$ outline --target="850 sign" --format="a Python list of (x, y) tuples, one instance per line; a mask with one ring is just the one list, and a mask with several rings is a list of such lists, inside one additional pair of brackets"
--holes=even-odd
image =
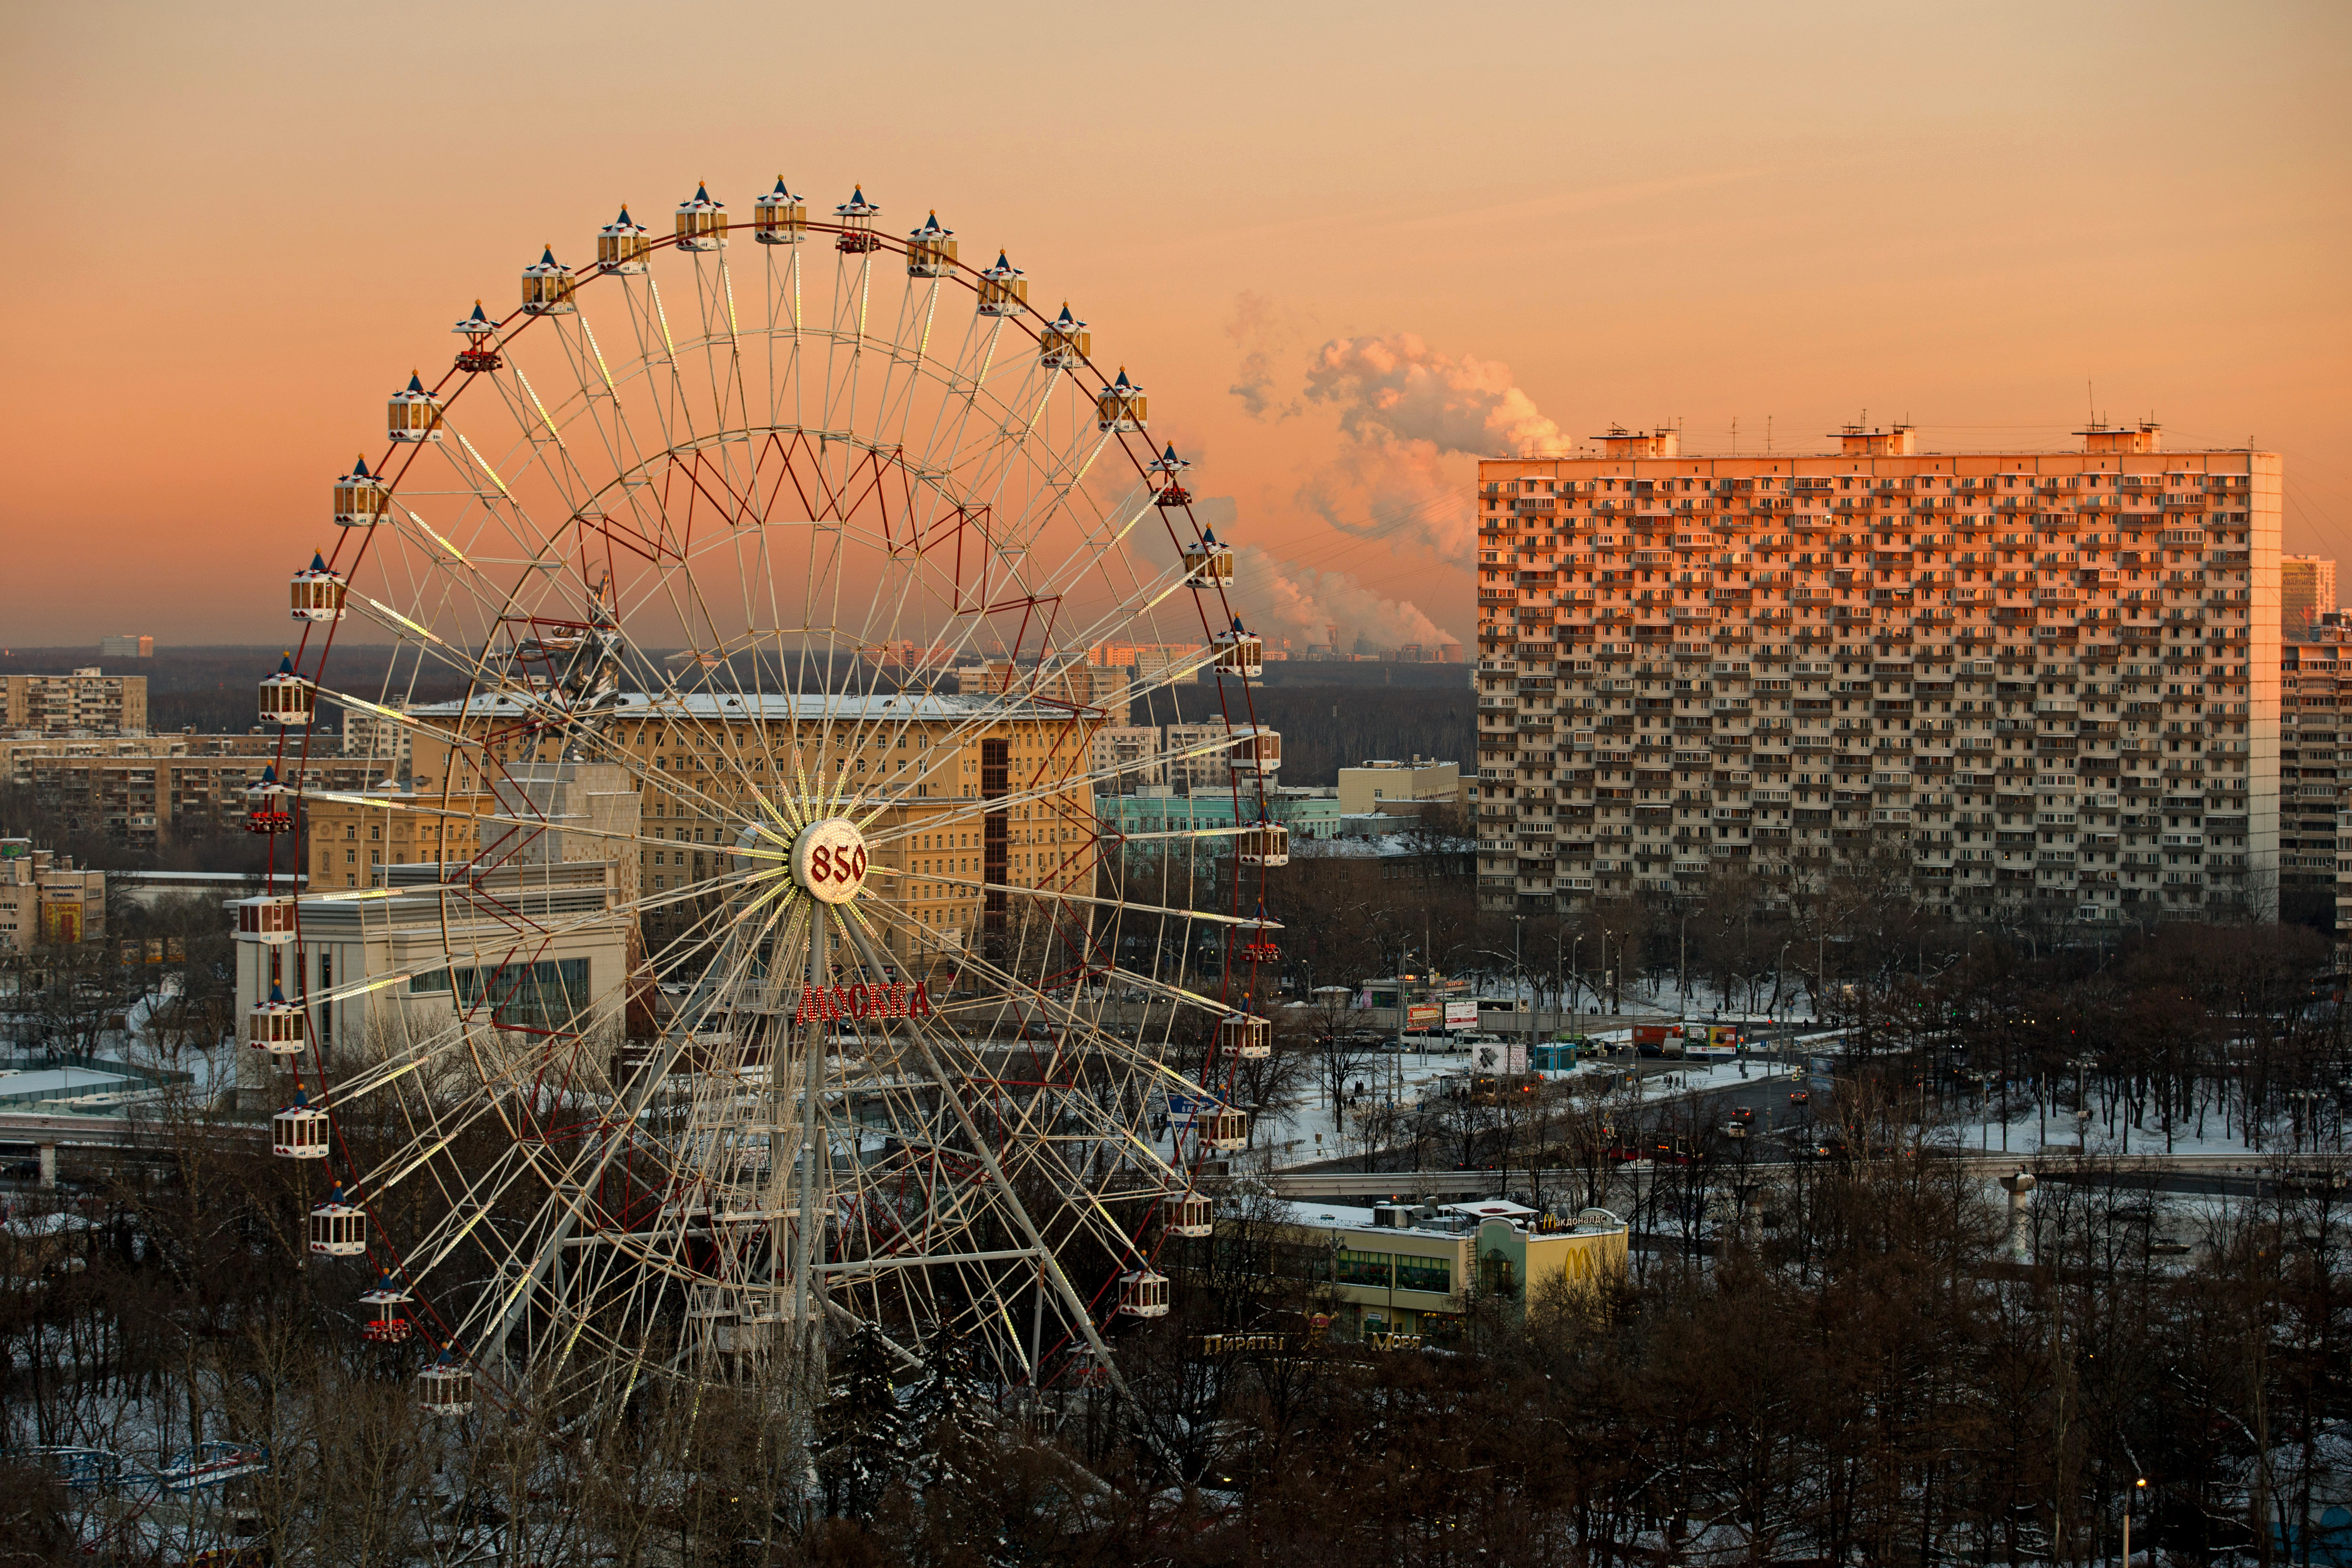
[(796, 837), (792, 849), (791, 868), (795, 883), (818, 900), (836, 905), (847, 902), (862, 889), (869, 865), (868, 849), (858, 828), (847, 819), (835, 817), (811, 824)]

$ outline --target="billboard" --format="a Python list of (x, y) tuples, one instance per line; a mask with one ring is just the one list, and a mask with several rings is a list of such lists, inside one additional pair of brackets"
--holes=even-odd
[(1444, 1003), (1444, 1024), (1448, 1028), (1462, 1026), (1475, 1027), (1478, 1023), (1478, 1008), (1475, 1000), (1454, 1001), (1449, 1000)]
[(1423, 1029), (1441, 1025), (1444, 1011), (1438, 1004), (1412, 1004), (1405, 1008), (1407, 1026), (1412, 1029)]

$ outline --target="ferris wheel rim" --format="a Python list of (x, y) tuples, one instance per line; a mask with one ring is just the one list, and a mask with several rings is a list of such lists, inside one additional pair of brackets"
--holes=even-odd
[[(394, 443), (394, 452), (387, 452), (377, 471), (385, 473), (387, 494), (401, 494), (415, 462), (425, 455), (419, 443)], [(723, 446), (732, 433), (713, 432), (681, 442), (674, 442), (641, 460), (637, 468), (642, 471), (662, 463), (675, 464), (680, 452), (690, 452), (702, 447)], [(1077, 901), (1075, 895), (1057, 895), (1049, 889), (1016, 883), (991, 883), (982, 881), (969, 885), (991, 893), (1001, 893), (1007, 898), (1026, 898), (1050, 903), (1059, 896), (1066, 901)], [(471, 657), (474, 668), (467, 671), (467, 694), (460, 702), (460, 713), (478, 691), (500, 689), (495, 685), (484, 685), (480, 679), (480, 669), (490, 662), (491, 646), (486, 643), (480, 655)], [(872, 455), (897, 463), (912, 476), (928, 479), (932, 477), (908, 464), (903, 441), (886, 449), (877, 441), (864, 447)], [(1011, 990), (1026, 990), (1037, 1000), (1045, 999), (1045, 990), (1042, 975), (1024, 979), (1016, 968), (1005, 972), (1001, 979)], [(443, 374), (435, 384), (434, 392), (446, 408), (467, 389), (462, 384), (453, 389), (449, 388), (450, 376), (460, 374), (472, 380), (483, 372), (453, 370)], [(512, 316), (525, 313), (519, 310), (500, 320), (497, 326), (500, 347), (514, 340), (530, 322), (515, 323)], [(1163, 503), (1154, 503), (1172, 543), (1183, 545), (1175, 527), (1174, 508)], [(322, 675), (334, 644), (335, 628), (331, 623), (320, 641), (319, 666)], [(554, 526), (546, 538), (545, 548), (562, 548), (564, 531), (580, 521), (576, 515)], [(364, 531), (352, 554), (351, 569), (356, 574), (359, 564), (367, 558), (374, 530)], [(869, 250), (896, 255), (910, 254), (908, 247), (878, 235)], [(1145, 466), (1124, 431), (1106, 432), (1116, 438), (1139, 473)], [(1182, 1004), (1211, 1009), (1227, 1005), (1221, 1000), (1186, 992), (1181, 998)], [(1192, 595), (1195, 613), (1200, 616), (1204, 632), (1211, 630), (1208, 605), (1196, 584)], [(1160, 915), (1188, 920), (1215, 919), (1200, 910), (1157, 909)], [(973, 293), (979, 292), (971, 280), (978, 276), (977, 269), (959, 261), (954, 264), (961, 276), (955, 279)], [(1096, 386), (1107, 390), (1109, 384), (1087, 355), (1083, 357), (1080, 368), (1093, 377)], [(507, 595), (500, 616), (492, 617), (493, 626), (505, 620), (505, 611), (519, 610), (520, 592)], [(839, 234), (849, 232), (841, 226), (812, 224), (806, 226), (811, 234)], [(877, 918), (891, 903), (877, 891), (866, 903)], [(1219, 711), (1226, 712), (1225, 678), (1220, 669), (1216, 681)], [(1109, 954), (1101, 973), (1106, 976), (1121, 973), (1116, 952)], [(1087, 900), (1120, 908), (1134, 908), (1134, 901), (1124, 899)], [(1016, 319), (1016, 323), (1034, 343), (1040, 337), (1025, 319)], [(1242, 700), (1255, 722), (1254, 706), (1250, 698), (1248, 682), (1244, 680)], [(445, 805), (453, 792), (446, 771), (440, 792)], [(322, 1095), (332, 1104), (332, 1096), (322, 1067), (320, 1074)], [(602, 270), (587, 272), (574, 281), (583, 286), (592, 278), (606, 276)], [(1239, 770), (1234, 771), (1232, 787), (1237, 802), (1242, 786)], [(667, 248), (675, 245), (672, 237), (654, 241), (652, 248)], [(1131, 1241), (1138, 1239), (1150, 1217), (1148, 1213), (1137, 1221), (1139, 1228)], [(888, 809), (888, 800), (881, 799), (873, 807), (877, 816)], [(625, 751), (612, 759), (628, 768), (631, 760)], [(446, 903), (444, 900), (444, 946), (448, 947)], [(770, 431), (790, 428), (796, 433), (805, 433), (806, 426), (770, 426)], [(302, 756), (307, 759), (310, 736), (306, 731), (302, 741)], [(728, 231), (740, 233), (745, 226), (739, 222), (725, 226)], [(415, 448), (394, 458), (399, 445), (409, 445)], [(606, 482), (605, 489), (595, 492), (600, 496), (621, 481), (616, 478)], [(1222, 583), (1216, 586), (1214, 597), (1222, 605), (1223, 599)], [(1190, 1086), (1194, 1081), (1174, 1074), (1174, 1082)], [(296, 943), (298, 952), (302, 945), (298, 915)], [(307, 653), (310, 633), (306, 626), (302, 639)], [(1075, 1026), (1086, 1027), (1075, 1016), (1067, 1021)], [(638, 770), (640, 777), (651, 777), (654, 770)], [(1196, 1165), (1202, 1155), (1197, 1149), (1190, 1159)], [(1192, 516), (1189, 503), (1181, 509), (1188, 521)], [(1108, 1279), (1097, 1287), (1097, 1292), (1111, 1288)], [(643, 902), (643, 889), (631, 907)], [(675, 779), (665, 779), (666, 787), (675, 787)], [(952, 469), (939, 470), (941, 477), (951, 475)], [(373, 1195), (362, 1187), (361, 1196), (364, 1199)], [(1234, 723), (1228, 712), (1225, 722), (1229, 730)], [(523, 617), (537, 622), (540, 618), (536, 614)], [(709, 884), (698, 879), (697, 889)], [(1230, 982), (1221, 978), (1221, 990)], [(1032, 1367), (1031, 1375), (1035, 1376), (1037, 1368)], [(1262, 920), (1252, 923), (1269, 925)], [(646, 843), (641, 837), (634, 842)], [(389, 1232), (383, 1233), (389, 1244)], [(338, 556), (343, 554), (339, 542)], [(1204, 532), (1196, 526), (1195, 533)]]

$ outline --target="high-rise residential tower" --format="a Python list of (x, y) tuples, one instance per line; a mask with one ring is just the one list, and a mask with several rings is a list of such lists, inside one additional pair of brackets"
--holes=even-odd
[(1767, 904), (1854, 879), (1904, 879), (1921, 901), (1963, 919), (2020, 914), (2092, 921), (2276, 909), (2278, 872), (2281, 459), (2250, 449), (2166, 453), (2155, 426), (2094, 426), (2074, 452), (1922, 453), (1909, 427), (1847, 427), (1819, 455), (1685, 456), (1674, 431), (1609, 433), (1594, 456), (1483, 460), (1479, 474), (1480, 884), (1488, 908), (1543, 910), (1648, 891), (1696, 895), (1743, 879)]
[(2281, 594), (2282, 623), (2286, 636), (2297, 637), (2312, 630), (2337, 608), (2336, 562), (2317, 555), (2284, 555), (2281, 561)]

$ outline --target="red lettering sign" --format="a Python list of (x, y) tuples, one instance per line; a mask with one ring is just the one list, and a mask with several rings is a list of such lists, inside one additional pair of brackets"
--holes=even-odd
[(858, 984), (803, 988), (794, 1018), (795, 1023), (930, 1018), (935, 1011), (923, 984)]

